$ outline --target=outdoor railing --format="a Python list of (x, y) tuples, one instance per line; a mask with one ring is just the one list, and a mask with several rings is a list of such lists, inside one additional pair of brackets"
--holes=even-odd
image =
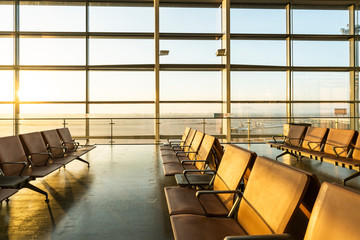
[[(69, 127), (73, 136), (74, 137), (90, 143), (105, 144), (132, 144), (147, 143), (151, 144), (155, 143), (155, 126), (156, 118), (143, 117), (103, 118), (90, 117), (86, 118), (22, 118), (15, 120), (11, 118), (0, 118), (0, 136), (7, 136), (11, 135), (45, 130), (64, 127)], [(161, 140), (170, 137), (177, 137), (181, 135), (185, 127), (188, 126), (223, 139), (227, 138), (223, 131), (225, 121), (231, 124), (231, 142), (263, 142), (275, 135), (282, 135), (284, 131), (284, 124), (290, 122), (311, 124), (312, 126), (334, 128), (348, 129), (353, 128), (357, 130), (359, 118), (343, 117), (293, 117), (290, 119), (286, 117), (221, 117), (217, 118), (211, 117), (164, 117), (159, 119), (159, 136)]]

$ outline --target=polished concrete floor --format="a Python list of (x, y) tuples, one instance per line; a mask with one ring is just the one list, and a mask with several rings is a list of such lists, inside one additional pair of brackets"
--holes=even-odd
[[(0, 209), (0, 239), (63, 239), (163, 239), (169, 239), (173, 238), (163, 190), (164, 186), (176, 184), (173, 177), (164, 177), (159, 152), (159, 147), (150, 145), (101, 145), (84, 157), (92, 163), (90, 169), (82, 162), (72, 162), (64, 169), (57, 171), (42, 179), (32, 182), (49, 193), (50, 203), (46, 203), (43, 196), (26, 189), (20, 190), (8, 203), (3, 202)], [(321, 181), (339, 182), (354, 171), (339, 168), (326, 163), (306, 159), (299, 162), (287, 155), (282, 161), (315, 173)], [(256, 144), (248, 145), (240, 145), (255, 151), (260, 155), (265, 155), (273, 158), (281, 152), (264, 144)], [(360, 190), (360, 178), (349, 181), (349, 185)]]

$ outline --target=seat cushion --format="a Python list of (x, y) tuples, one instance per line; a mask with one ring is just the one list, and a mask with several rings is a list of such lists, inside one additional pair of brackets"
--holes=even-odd
[(54, 163), (53, 164), (45, 166), (37, 167), (33, 167), (30, 176), (35, 177), (43, 177), (62, 167), (64, 165), (60, 164)]
[[(205, 212), (202, 207), (199, 201), (196, 197), (197, 190), (189, 188), (174, 186), (166, 187), (164, 189), (170, 215), (181, 214), (194, 214), (205, 215)], [(201, 202), (205, 208), (208, 215), (215, 216), (225, 216), (228, 214), (228, 210), (226, 208), (222, 203), (216, 196), (216, 194), (205, 194), (200, 196)]]
[(241, 235), (247, 235), (240, 225), (232, 218), (209, 218), (204, 216), (187, 214), (183, 214), (179, 215), (174, 215), (170, 217), (175, 240), (223, 240), (226, 236)]
[(172, 176), (176, 174), (180, 174), (183, 173), (184, 170), (199, 170), (193, 165), (188, 165), (190, 164), (182, 165), (179, 163), (165, 163), (167, 164), (163, 164), (164, 175), (167, 176)]

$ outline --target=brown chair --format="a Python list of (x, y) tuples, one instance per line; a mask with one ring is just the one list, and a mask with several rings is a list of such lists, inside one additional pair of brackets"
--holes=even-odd
[(11, 196), (18, 192), (18, 190), (16, 189), (0, 189), (0, 203), (5, 200), (7, 200), (8, 201)]
[[(360, 215), (357, 210), (360, 209), (360, 192), (348, 189), (335, 184), (324, 182), (321, 187), (320, 191), (315, 203), (305, 235), (304, 240), (320, 240), (324, 239), (329, 240), (333, 239), (335, 240), (339, 239), (354, 240), (359, 239), (360, 233)], [(254, 239), (263, 240), (275, 239), (282, 240), (292, 240), (299, 239), (287, 234), (278, 234), (274, 235), (267, 235), (257, 236), (254, 238), (243, 236), (238, 236), (226, 237), (225, 240), (256, 240)]]
[[(5, 176), (30, 176), (30, 179), (34, 179), (39, 177), (43, 177), (47, 175), (60, 168), (63, 164), (57, 164), (55, 163), (41, 166), (32, 164), (31, 159), (27, 158), (19, 137), (20, 136), (12, 136), (8, 137), (4, 137), (0, 138), (0, 165), (2, 172)], [(46, 201), (48, 201), (47, 193), (40, 189), (28, 183), (23, 186), (30, 189), (31, 189), (46, 196)]]
[(76, 159), (76, 156), (70, 155), (64, 155), (62, 154), (55, 157), (51, 154), (46, 145), (40, 132), (32, 132), (34, 133), (20, 134), (19, 136), (24, 148), (25, 152), (34, 164), (35, 165), (48, 165), (52, 163), (53, 162), (60, 164), (65, 165), (71, 162), (75, 159)]
[(68, 152), (77, 152), (77, 155), (81, 156), (81, 155), (85, 154), (96, 147), (95, 145), (81, 145), (73, 139), (70, 132), (68, 128), (59, 128), (61, 129), (56, 129), (58, 133), (62, 142), (63, 146), (66, 146)]
[[(239, 204), (236, 216), (236, 220), (233, 218), (216, 218), (190, 214), (182, 214), (170, 216), (174, 236), (176, 240), (187, 239), (205, 239), (209, 240), (222, 239), (227, 236), (236, 235), (280, 234), (285, 232), (291, 219), (302, 200), (304, 193), (308, 187), (309, 181), (308, 175), (304, 173), (291, 168), (265, 157), (257, 157), (248, 182), (243, 195), (239, 197)], [(218, 194), (222, 194), (219, 190)], [(236, 193), (241, 194), (237, 191)]]
[(67, 153), (67, 147), (63, 145), (59, 135), (58, 134), (57, 130), (49, 130), (45, 131), (42, 131), (41, 134), (49, 150), (55, 159), (57, 157), (64, 158), (66, 154), (73, 155), (76, 159), (87, 164), (89, 168), (90, 165), (89, 162), (79, 157), (82, 153), (81, 152), (78, 156), (77, 152), (71, 152)]
[[(213, 158), (212, 153), (212, 149), (215, 141), (215, 137), (205, 134), (205, 135), (202, 141), (197, 154), (195, 155), (195, 159), (186, 160), (182, 160), (180, 163), (174, 162), (165, 163), (163, 164), (164, 174), (166, 176), (172, 176), (176, 174), (180, 174), (184, 172), (184, 170), (203, 170), (208, 166), (210, 167), (214, 165), (210, 163)], [(212, 169), (215, 170), (217, 169)]]
[[(167, 201), (169, 213), (170, 215), (190, 213), (191, 214), (196, 214), (212, 216), (227, 216), (233, 205), (235, 197), (233, 193), (227, 194), (204, 194), (198, 200), (196, 197), (197, 192), (195, 189), (175, 186), (165, 187), (164, 189)], [(255, 153), (234, 145), (228, 145), (220, 165), (214, 179), (213, 188), (214, 191), (234, 191), (238, 189), (245, 173), (248, 168), (253, 165), (256, 155)]]

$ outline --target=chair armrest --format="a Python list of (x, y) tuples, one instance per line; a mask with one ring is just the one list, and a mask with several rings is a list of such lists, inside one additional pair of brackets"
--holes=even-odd
[(22, 164), (23, 166), (23, 167), (20, 172), (19, 176), (21, 176), (23, 172), (27, 165), (27, 162), (0, 162), (0, 165), (13, 164)]
[(202, 162), (208, 163), (208, 161), (206, 160), (181, 160), (181, 164), (183, 165), (185, 163), (189, 162), (193, 163)]
[[(285, 138), (289, 140), (290, 147), (291, 146), (296, 146), (290, 142), (292, 141), (290, 140), (301, 140), (301, 138), (287, 138), (289, 137)], [(300, 141), (298, 145), (299, 146), (300, 145)], [(285, 141), (286, 141), (286, 140), (285, 139)]]
[(211, 172), (216, 174), (216, 171), (212, 170), (184, 170), (183, 173), (185, 175), (188, 173), (198, 172), (202, 172), (206, 173), (207, 172)]
[(257, 235), (239, 236), (228, 236), (223, 239), (225, 240), (293, 240), (297, 239), (288, 234), (270, 234), (268, 235)]
[(233, 214), (235, 212), (235, 208), (236, 208), (239, 202), (239, 199), (241, 199), (243, 195), (241, 191), (239, 190), (216, 190), (218, 191), (210, 190), (200, 190), (196, 192), (196, 196), (206, 215), (206, 216), (210, 216), (209, 215), (206, 210), (206, 209), (203, 205), (200, 199), (201, 195), (208, 194), (229, 194), (233, 193), (237, 195), (238, 195), (238, 197), (234, 203), (227, 217), (230, 218)]
[(177, 156), (178, 154), (183, 153), (185, 154), (190, 153), (198, 153), (195, 151), (177, 151), (175, 155)]
[(341, 149), (345, 149), (349, 146), (334, 146), (333, 148), (334, 154), (335, 152), (336, 157), (340, 157), (337, 151), (335, 150), (339, 148)]
[(273, 139), (275, 143), (278, 143), (276, 139), (277, 138), (282, 138), (282, 142), (280, 143), (284, 143), (286, 138), (286, 136), (272, 136)]
[(312, 143), (317, 143), (320, 147), (321, 143), (322, 142), (312, 142), (308, 141), (307, 144), (310, 150), (313, 151), (313, 150), (310, 145)]

